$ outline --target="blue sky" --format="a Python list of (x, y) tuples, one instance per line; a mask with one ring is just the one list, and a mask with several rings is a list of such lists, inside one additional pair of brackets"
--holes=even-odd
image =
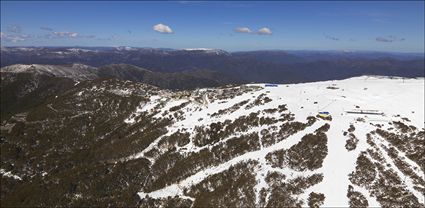
[(132, 1), (126, 2), (101, 1), (87, 2), (82, 1), (68, 2), (23, 2), (1, 1), (1, 46), (123, 46), (169, 48), (217, 48), (233, 51), (274, 49), (289, 50), (360, 50), (414, 52), (424, 52), (424, 1), (408, 2), (385, 1), (371, 2), (364, 1), (356, 2), (333, 1), (329, 2), (280, 2), (276, 1), (264, 2), (199, 2), (183, 1), (145, 2)]

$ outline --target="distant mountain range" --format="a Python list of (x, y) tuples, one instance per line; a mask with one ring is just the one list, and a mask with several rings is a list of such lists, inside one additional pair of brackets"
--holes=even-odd
[[(188, 71), (206, 70), (211, 73), (230, 80), (241, 82), (262, 82), (293, 83), (341, 79), (363, 75), (377, 75), (411, 77), (424, 77), (424, 55), (419, 53), (395, 53), (362, 51), (358, 52), (348, 51), (283, 51), (279, 50), (236, 52), (227, 52), (223, 50), (199, 48), (178, 50), (168, 49), (120, 47), (1, 47), (1, 67), (17, 64), (35, 64), (66, 65), (78, 63), (95, 67), (101, 67), (112, 64), (128, 64), (143, 68), (153, 72), (170, 73), (183, 72), (187, 75)], [(119, 73), (115, 72), (112, 74), (128, 74), (127, 72)], [(130, 67), (129, 71), (135, 71)], [(163, 74), (161, 76), (172, 76)]]

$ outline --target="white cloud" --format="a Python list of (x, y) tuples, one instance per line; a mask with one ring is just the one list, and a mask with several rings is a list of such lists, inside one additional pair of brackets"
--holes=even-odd
[(84, 35), (74, 32), (54, 32), (40, 36), (37, 37), (42, 38), (51, 39), (62, 38), (94, 38), (97, 36), (93, 35)]
[(9, 41), (16, 43), (17, 42), (23, 41), (27, 40), (18, 36), (12, 36), (14, 37), (9, 37)]
[(251, 33), (252, 31), (247, 27), (237, 27), (239, 28), (235, 28), (235, 32), (242, 33)]
[(154, 30), (160, 33), (170, 34), (173, 33), (172, 29), (168, 26), (161, 23), (158, 24), (153, 26), (153, 30)]
[(24, 41), (31, 36), (28, 35), (24, 35), (18, 34), (18, 35), (16, 34), (8, 35), (5, 33), (1, 32), (0, 35), (0, 39), (3, 41), (16, 43), (17, 42)]
[(53, 34), (59, 37), (69, 37), (74, 38), (78, 36), (78, 33), (72, 32), (53, 32)]
[(268, 27), (264, 27), (258, 30), (258, 34), (263, 35), (271, 35), (272, 33), (271, 29), (267, 28)]
[(246, 27), (238, 27), (234, 29), (235, 32), (240, 33), (254, 34), (263, 35), (271, 35), (272, 33), (271, 29), (266, 27), (261, 28), (256, 32), (252, 31), (250, 28)]
[(7, 33), (1, 32), (0, 35), (1, 41), (10, 42), (15, 42), (13, 43), (24, 41), (31, 39), (52, 39), (73, 38), (86, 38), (91, 39), (97, 37), (94, 35), (82, 35), (78, 33), (74, 32), (52, 32), (47, 34), (41, 35), (37, 35), (17, 33)]

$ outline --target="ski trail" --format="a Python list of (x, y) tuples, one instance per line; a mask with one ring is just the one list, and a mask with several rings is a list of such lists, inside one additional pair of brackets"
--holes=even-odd
[(258, 160), (265, 157), (268, 153), (273, 152), (277, 150), (284, 149), (288, 148), (295, 144), (299, 142), (302, 137), (307, 134), (312, 133), (324, 123), (319, 121), (307, 128), (303, 131), (298, 132), (283, 140), (275, 144), (263, 149), (257, 151), (249, 152), (243, 155), (239, 156), (217, 166), (211, 167), (203, 170), (183, 180), (176, 184), (173, 184), (164, 188), (149, 193), (139, 192), (138, 194), (140, 198), (144, 198), (148, 195), (153, 198), (162, 198), (170, 196), (183, 196), (183, 189), (199, 183), (208, 177), (212, 175), (220, 173), (241, 162), (251, 160)]

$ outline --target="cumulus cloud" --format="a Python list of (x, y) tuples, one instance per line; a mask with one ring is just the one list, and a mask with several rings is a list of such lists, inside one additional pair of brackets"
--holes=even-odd
[(401, 38), (390, 35), (391, 36), (381, 37), (377, 37), (375, 40), (379, 42), (387, 42), (387, 43), (400, 41), (404, 41), (405, 39), (406, 38)]
[(40, 29), (42, 30), (49, 31), (53, 31), (53, 29), (49, 27), (41, 26)]
[(247, 27), (237, 27), (239, 28), (235, 28), (235, 32), (240, 33), (251, 33), (252, 31)]
[(74, 38), (78, 37), (78, 33), (74, 32), (53, 32), (54, 35), (58, 37), (69, 37)]
[(20, 34), (12, 34), (12, 35), (1, 32), (0, 35), (0, 36), (1, 41), (12, 42), (14, 43), (19, 42), (27, 40), (26, 39), (31, 37), (30, 35)]
[(328, 35), (325, 35), (325, 38), (331, 40), (335, 41), (339, 41), (340, 39), (336, 37)]
[(250, 29), (251, 28), (245, 27), (238, 27), (234, 29), (235, 32), (240, 33), (254, 34), (261, 35), (271, 35), (272, 33), (271, 29), (266, 27), (261, 28), (255, 32)]
[(22, 32), (22, 28), (18, 25), (11, 25), (7, 27), (7, 31), (9, 32), (16, 33), (20, 33)]
[(257, 33), (260, 35), (271, 35), (272, 33), (271, 29), (266, 27), (262, 27), (264, 28), (259, 29)]
[(173, 30), (168, 26), (161, 23), (160, 23), (158, 24), (157, 24), (153, 26), (153, 30), (154, 30), (160, 33), (169, 34), (173, 33)]

